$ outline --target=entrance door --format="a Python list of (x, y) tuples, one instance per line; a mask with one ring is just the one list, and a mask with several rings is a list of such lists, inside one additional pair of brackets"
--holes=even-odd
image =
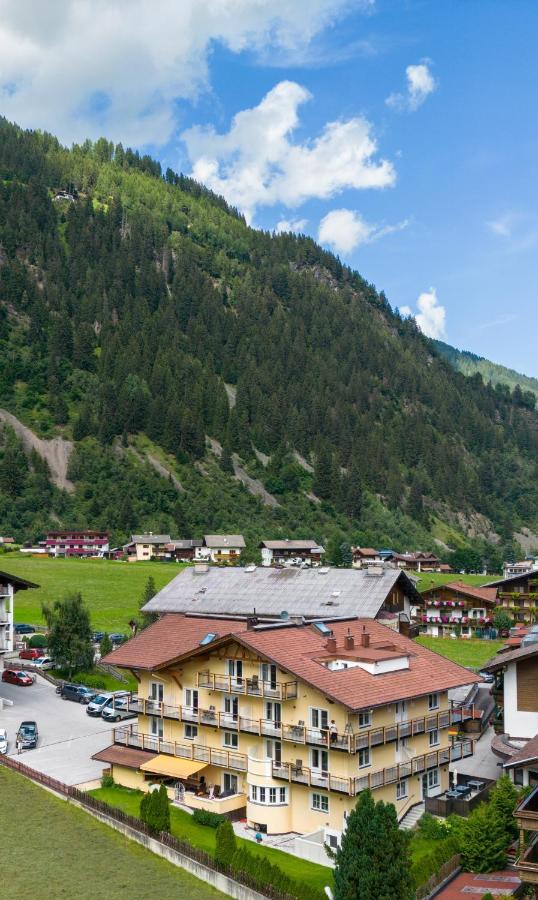
[(425, 800), (428, 796), (428, 775), (423, 773), (422, 778), (422, 799)]
[(276, 665), (267, 663), (263, 663), (261, 666), (261, 678), (264, 683), (264, 687), (268, 687), (272, 690), (276, 690), (277, 684), (277, 669)]
[(243, 664), (242, 660), (232, 660), (228, 659), (226, 663), (227, 674), (232, 678), (232, 689), (241, 689), (243, 682)]

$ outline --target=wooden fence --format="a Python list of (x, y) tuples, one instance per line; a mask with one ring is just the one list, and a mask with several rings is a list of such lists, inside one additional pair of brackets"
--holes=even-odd
[(446, 880), (456, 873), (460, 867), (461, 859), (460, 854), (456, 854), (448, 860), (439, 868), (438, 872), (434, 873), (423, 885), (416, 889), (416, 896), (417, 900), (427, 900), (435, 890)]
[(31, 768), (13, 758), (6, 756), (0, 756), (0, 764), (59, 794), (75, 801), (87, 810), (99, 813), (127, 826), (137, 832), (157, 840), (163, 845), (184, 855), (206, 867), (222, 874), (244, 886), (263, 895), (270, 900), (297, 900), (294, 896), (281, 893), (272, 886), (244, 872), (238, 872), (229, 865), (220, 863), (211, 855), (165, 832), (156, 835), (141, 820), (105, 803), (73, 786), (68, 785), (52, 777)]

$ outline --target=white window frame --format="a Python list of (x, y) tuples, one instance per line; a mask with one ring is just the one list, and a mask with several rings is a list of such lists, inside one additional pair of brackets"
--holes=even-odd
[(195, 724), (185, 723), (184, 735), (186, 740), (195, 740), (198, 736), (198, 726)]
[[(329, 753), (327, 749), (314, 747), (316, 748), (311, 748), (310, 755), (311, 769), (317, 773), (329, 774)], [(326, 767), (323, 766), (323, 760), (326, 760)], [(317, 759), (317, 764), (313, 761)]]
[(404, 799), (408, 797), (408, 792), (407, 779), (404, 779), (396, 783), (396, 800), (398, 801)]
[(279, 800), (280, 804), (287, 804), (287, 788), (283, 787), (279, 787)]
[(287, 805), (288, 801), (288, 789), (285, 787), (264, 787), (256, 785), (250, 785), (250, 801), (259, 805)]
[(327, 709), (316, 707), (310, 707), (309, 711), (310, 715), (310, 724), (311, 728), (321, 730), (328, 730), (329, 726), (329, 713)]
[(239, 737), (237, 732), (225, 731), (223, 735), (223, 746), (229, 749), (238, 749), (239, 743)]
[(359, 750), (358, 754), (359, 764), (359, 769), (370, 767), (372, 764), (372, 755), (370, 746)]
[(277, 801), (277, 788), (275, 787), (269, 787), (269, 804), (272, 805), (276, 805)]
[(439, 699), (439, 692), (433, 692), (428, 695), (428, 708), (430, 711), (434, 710), (439, 709), (440, 704)]
[(427, 775), (428, 781), (428, 789), (434, 788), (439, 786), (440, 782), (439, 773), (439, 768), (435, 768), (428, 771)]
[(440, 742), (439, 729), (434, 729), (429, 732), (429, 747), (438, 746)]
[(370, 710), (365, 712), (359, 712), (358, 718), (359, 724), (360, 729), (366, 728), (371, 726), (372, 722), (372, 714)]
[(311, 809), (318, 812), (329, 813), (329, 799), (328, 795), (315, 792), (311, 794)]
[(162, 718), (157, 716), (150, 716), (150, 732), (151, 736), (163, 739), (164, 723)]
[(149, 690), (148, 699), (155, 702), (164, 702), (164, 685), (162, 682), (154, 681), (149, 681)]
[[(199, 692), (197, 688), (185, 688), (185, 706), (190, 709), (195, 710), (199, 710)], [(196, 701), (194, 704), (194, 699)]]

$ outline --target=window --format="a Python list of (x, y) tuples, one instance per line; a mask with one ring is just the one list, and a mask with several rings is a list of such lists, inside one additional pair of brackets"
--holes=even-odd
[(360, 750), (359, 751), (359, 768), (367, 767), (371, 765), (371, 753), (370, 748), (365, 748)]
[(279, 802), (282, 803), (286, 803), (287, 801), (287, 790), (288, 789), (280, 787), (282, 788), (279, 788)]
[(149, 689), (149, 699), (158, 702), (162, 702), (164, 697), (164, 685), (159, 682), (150, 682)]
[(196, 725), (186, 724), (185, 727), (185, 738), (191, 740), (197, 739), (198, 734), (198, 728)]
[(266, 719), (273, 722), (276, 726), (280, 726), (281, 722), (281, 703), (268, 701), (265, 705)]
[(326, 840), (328, 844), (333, 850), (337, 850), (338, 846), (338, 836), (334, 834), (332, 834), (326, 833)]
[(234, 696), (228, 696), (224, 698), (223, 707), (224, 705), (224, 713), (228, 716), (234, 721), (236, 721), (238, 717), (238, 697)]
[(270, 788), (260, 787), (256, 785), (250, 785), (250, 798), (252, 802), (274, 805), (287, 803), (287, 788)]
[(439, 785), (439, 769), (433, 769), (428, 772), (428, 787), (430, 788), (435, 787)]
[(370, 726), (372, 719), (371, 712), (370, 711), (364, 712), (359, 713), (359, 728), (365, 728)]
[(225, 772), (223, 776), (223, 791), (228, 795), (237, 793), (238, 781), (237, 776), (231, 773)]
[(324, 750), (321, 750), (317, 748), (313, 748), (311, 751), (311, 768), (314, 770), (321, 771), (325, 773), (328, 772), (328, 751)]
[(199, 703), (199, 694), (197, 689), (185, 689), (185, 705), (193, 710), (197, 711)]
[(277, 789), (273, 787), (269, 787), (269, 803), (272, 804), (276, 804), (277, 800)]
[(260, 787), (259, 790), (259, 798), (261, 803), (265, 803), (266, 801), (266, 788), (264, 787)]
[(328, 711), (320, 708), (311, 708), (310, 712), (311, 724), (311, 728), (318, 728), (324, 730), (328, 730)]
[(313, 793), (311, 799), (312, 801), (311, 805), (313, 810), (322, 811), (328, 814), (329, 810), (329, 799), (327, 795), (317, 793)]
[(396, 788), (396, 799), (399, 800), (403, 799), (407, 797), (407, 780), (402, 780), (397, 783)]
[(439, 709), (439, 696), (437, 692), (436, 693), (432, 693), (428, 695), (428, 706), (429, 710)]
[(163, 719), (155, 716), (150, 716), (150, 731), (151, 735), (156, 737), (163, 738)]
[(233, 732), (224, 732), (224, 746), (230, 748), (237, 749), (238, 745), (238, 734)]
[(238, 660), (228, 659), (226, 662), (226, 674), (231, 677), (235, 679), (238, 683), (242, 683), (241, 682), (243, 671), (243, 665), (242, 660)]
[(435, 730), (429, 732), (429, 746), (432, 747), (438, 745), (440, 741), (439, 740), (439, 732), (437, 729), (433, 729)]
[(258, 787), (255, 785), (251, 785), (251, 799), (253, 802), (257, 802), (258, 798)]
[(280, 764), (282, 760), (281, 745), (280, 741), (268, 740), (266, 742), (266, 756), (274, 761), (275, 763)]
[(260, 669), (261, 680), (265, 683), (265, 687), (275, 690), (277, 686), (277, 668), (275, 664), (266, 663), (262, 663)]

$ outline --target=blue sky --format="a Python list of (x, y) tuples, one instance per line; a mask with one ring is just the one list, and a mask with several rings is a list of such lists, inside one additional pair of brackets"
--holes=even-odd
[(67, 142), (101, 135), (149, 150), (166, 165), (196, 175), (242, 208), (254, 225), (265, 228), (296, 227), (320, 239), (386, 294), (392, 304), (416, 314), (425, 332), (537, 377), (538, 365), (531, 336), (538, 326), (536, 287), (538, 263), (538, 124), (536, 114), (538, 4), (532, 0), (354, 0), (206, 0), (130, 0), (128, 17), (122, 0), (95, 5), (71, 0), (0, 0), (0, 112), (28, 127), (48, 128)]

